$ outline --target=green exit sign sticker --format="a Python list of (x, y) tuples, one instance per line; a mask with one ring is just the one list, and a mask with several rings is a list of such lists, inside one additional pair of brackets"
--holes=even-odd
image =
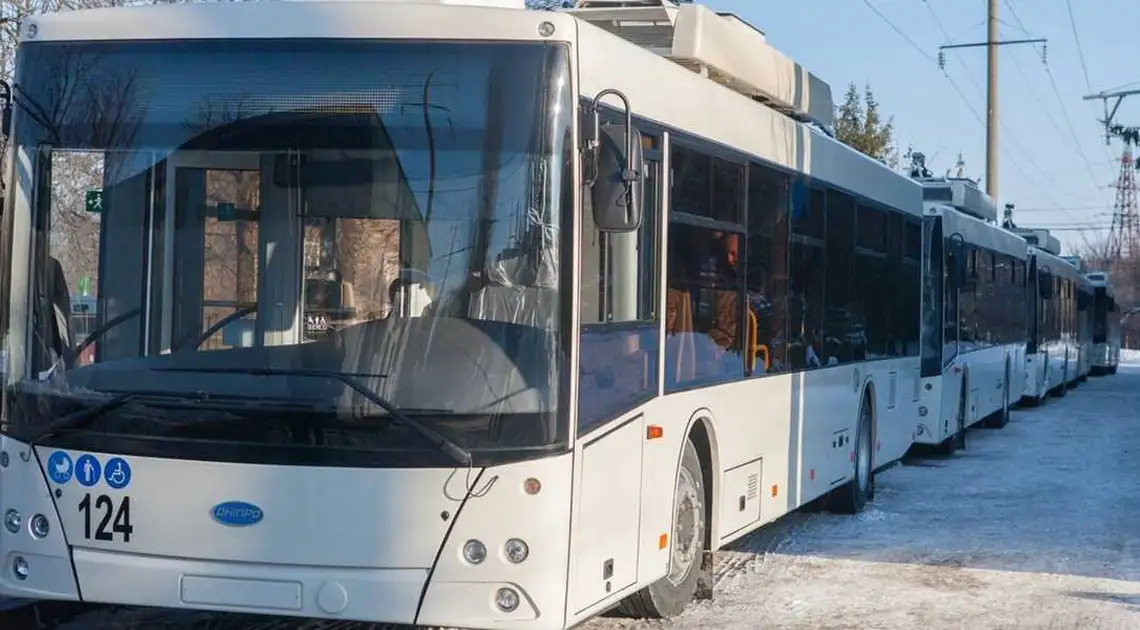
[(103, 191), (100, 189), (96, 189), (92, 190), (87, 190), (85, 198), (85, 208), (88, 213), (101, 213), (103, 210)]

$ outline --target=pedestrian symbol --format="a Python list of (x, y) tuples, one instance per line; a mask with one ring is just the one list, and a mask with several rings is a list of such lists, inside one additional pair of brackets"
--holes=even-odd
[(131, 470), (129, 464), (121, 458), (116, 457), (108, 461), (105, 467), (104, 476), (107, 485), (114, 489), (120, 490), (129, 485), (131, 478)]
[(87, 487), (92, 487), (99, 481), (101, 474), (101, 467), (99, 461), (93, 456), (89, 454), (85, 454), (76, 460), (75, 465), (75, 475), (79, 483)]
[(69, 455), (63, 451), (55, 451), (50, 456), (48, 460), (48, 474), (54, 482), (61, 485), (66, 483), (72, 478), (73, 472), (72, 461)]
[(100, 188), (86, 191), (85, 200), (85, 208), (87, 212), (94, 213), (101, 213), (103, 210), (103, 192)]

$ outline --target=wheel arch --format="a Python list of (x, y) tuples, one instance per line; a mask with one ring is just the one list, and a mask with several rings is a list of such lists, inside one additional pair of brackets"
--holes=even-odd
[[(705, 488), (705, 515), (708, 526), (705, 550), (710, 552), (716, 548), (715, 543), (719, 536), (719, 511), (716, 504), (720, 492), (719, 455), (718, 440), (711, 411), (706, 408), (699, 408), (692, 413), (686, 427), (686, 441), (692, 441), (702, 468), (702, 478)], [(680, 467), (684, 452), (684, 442), (677, 454), (677, 469)]]
[[(878, 444), (878, 423), (879, 417), (878, 410), (877, 387), (872, 376), (869, 373), (865, 378), (861, 388), (860, 397), (860, 408), (865, 400), (870, 405), (871, 417), (871, 449), (872, 453), (871, 466), (872, 473), (879, 467), (880, 463), (878, 460), (879, 451)], [(858, 424), (861, 409), (856, 409), (856, 421)]]

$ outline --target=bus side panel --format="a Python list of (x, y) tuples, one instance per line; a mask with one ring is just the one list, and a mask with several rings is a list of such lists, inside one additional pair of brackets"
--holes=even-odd
[(571, 578), (569, 584), (569, 614), (574, 615), (638, 582), (639, 527), (641, 507), (642, 451), (646, 440), (646, 415), (638, 414), (581, 446), (577, 458), (579, 472), (575, 493), (574, 525), (571, 552)]
[[(915, 357), (870, 362), (866, 364), (867, 382), (873, 386), (874, 396), (875, 440), (872, 444), (873, 454), (873, 466), (877, 469), (902, 457), (915, 441), (917, 431), (918, 405), (922, 398), (919, 359)], [(852, 415), (851, 427), (853, 431), (859, 410), (857, 397), (846, 412)], [(847, 450), (854, 453), (853, 443)]]
[(803, 461), (799, 471), (798, 506), (820, 497), (849, 479), (854, 471), (847, 453), (854, 449), (855, 429), (858, 418), (858, 404), (866, 369), (862, 364), (812, 370), (802, 374), (803, 386), (799, 392), (803, 441), (802, 455)]

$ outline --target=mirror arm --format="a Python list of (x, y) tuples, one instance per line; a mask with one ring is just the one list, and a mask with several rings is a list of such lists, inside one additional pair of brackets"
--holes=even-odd
[(628, 190), (641, 174), (634, 169), (634, 147), (632, 111), (629, 100), (623, 92), (613, 88), (608, 88), (599, 92), (589, 104), (589, 113), (592, 118), (592, 137), (585, 143), (589, 155), (590, 169), (585, 178), (587, 186), (593, 186), (598, 175), (597, 170), (598, 158), (601, 146), (600, 118), (601, 100), (605, 97), (611, 95), (616, 96), (622, 103), (624, 110), (624, 132), (626, 143), (625, 151), (626, 167), (622, 173), (622, 179)]

